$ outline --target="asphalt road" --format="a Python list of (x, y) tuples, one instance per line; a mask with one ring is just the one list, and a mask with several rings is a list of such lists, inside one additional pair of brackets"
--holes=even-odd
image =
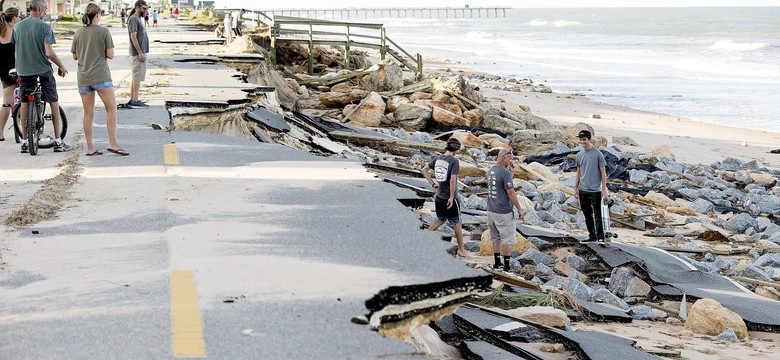
[[(0, 359), (154, 359), (203, 356), (218, 359), (315, 359), (420, 358), (411, 345), (382, 337), (364, 325), (351, 324), (350, 318), (366, 314), (364, 301), (390, 285), (422, 284), (481, 274), (445, 253), (450, 246), (439, 235), (420, 230), (420, 219), (396, 199), (415, 196), (414, 192), (382, 182), (357, 163), (314, 156), (279, 145), (270, 145), (233, 137), (192, 132), (154, 130), (146, 123), (168, 124), (169, 116), (163, 105), (166, 99), (228, 99), (245, 95), (233, 69), (224, 66), (176, 63), (170, 54), (188, 53), (187, 46), (151, 43), (148, 90), (157, 86), (161, 92), (147, 91), (141, 97), (151, 105), (150, 109), (119, 110), (119, 142), (131, 156), (86, 156), (80, 121), (83, 114), (75, 84), (75, 63), (69, 58), (69, 39), (60, 39), (55, 49), (72, 74), (57, 81), (62, 103), (70, 119), (72, 153), (61, 154), (45, 151), (34, 157), (20, 153), (14, 141), (0, 143), (4, 158), (0, 167), (0, 215), (6, 218), (41, 190), (65, 193), (55, 217), (21, 229), (3, 227), (0, 238)], [(129, 64), (126, 33), (118, 25), (111, 28), (118, 55), (110, 64), (120, 103), (127, 100)], [(150, 31), (150, 39), (212, 38), (210, 33), (186, 31), (162, 18), (160, 27)], [(53, 189), (44, 182), (62, 172), (65, 158), (73, 161), (80, 178), (68, 189)], [(106, 149), (105, 112), (96, 112), (95, 140), (99, 149)], [(178, 155), (177, 163), (165, 155)], [(168, 83), (154, 83), (165, 76)]]

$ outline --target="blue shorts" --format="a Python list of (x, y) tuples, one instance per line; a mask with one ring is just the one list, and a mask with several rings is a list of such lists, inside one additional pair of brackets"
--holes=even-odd
[(113, 87), (113, 81), (108, 81), (110, 82), (106, 82), (94, 85), (79, 87), (78, 88), (79, 94), (87, 94), (94, 91), (98, 91), (112, 87)]

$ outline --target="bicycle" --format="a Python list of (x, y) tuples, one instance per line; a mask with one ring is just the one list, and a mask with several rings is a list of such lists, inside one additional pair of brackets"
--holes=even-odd
[[(28, 138), (28, 150), (31, 156), (37, 155), (38, 148), (49, 148), (54, 146), (55, 139), (44, 134), (45, 122), (53, 120), (49, 104), (43, 101), (41, 97), (41, 87), (40, 80), (37, 80), (35, 90), (28, 97), (28, 113), (26, 117), (26, 122), (27, 134), (22, 134), (19, 119), (19, 114), (21, 107), (21, 90), (19, 86), (20, 81), (15, 68), (8, 73), (16, 80), (17, 86), (14, 92), (14, 101), (12, 107), (12, 115), (14, 131), (16, 143), (21, 143), (23, 138)], [(61, 122), (61, 132), (59, 138), (64, 139), (67, 132), (67, 118), (61, 105), (59, 111)]]

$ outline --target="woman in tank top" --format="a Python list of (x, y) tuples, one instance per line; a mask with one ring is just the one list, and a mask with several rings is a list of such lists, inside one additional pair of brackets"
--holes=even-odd
[(16, 86), (16, 80), (9, 75), (9, 71), (15, 67), (15, 46), (11, 41), (13, 26), (20, 20), (18, 8), (10, 7), (4, 11), (0, 17), (0, 79), (2, 83), (3, 95), (2, 108), (0, 108), (0, 141), (5, 141), (4, 134), (7, 121), (11, 112), (11, 108), (13, 99), (13, 93)]

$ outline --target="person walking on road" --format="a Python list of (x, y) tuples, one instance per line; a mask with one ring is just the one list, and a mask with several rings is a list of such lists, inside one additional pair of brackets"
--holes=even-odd
[[(516, 242), (516, 221), (512, 205), (517, 209), (519, 219), (523, 218), (522, 208), (514, 190), (513, 177), (512, 172), (509, 170), (513, 156), (512, 151), (508, 149), (501, 149), (494, 165), (490, 168), (487, 178), (488, 195), (487, 208), (487, 217), (490, 237), (493, 246), (494, 260), (493, 269), (502, 269), (506, 272), (510, 272), (509, 260), (512, 250), (511, 246)], [(501, 260), (503, 255), (503, 267)]]
[[(457, 243), (457, 255), (463, 257), (467, 256), (464, 246), (462, 230), (462, 226), (461, 213), (460, 209), (461, 205), (458, 196), (457, 182), (459, 171), (459, 160), (453, 157), (461, 147), (460, 142), (456, 139), (450, 139), (445, 146), (445, 153), (434, 158), (427, 165), (423, 167), (422, 172), (427, 181), (433, 186), (438, 189), (434, 197), (435, 209), (437, 219), (430, 224), (428, 230), (433, 231), (437, 230), (441, 225), (447, 222), (453, 227)], [(434, 173), (434, 178), (429, 174), (432, 169)]]
[(95, 148), (93, 141), (93, 126), (95, 102), (95, 92), (99, 95), (104, 105), (107, 114), (106, 123), (109, 141), (107, 151), (123, 156), (130, 155), (119, 146), (116, 139), (117, 117), (117, 109), (111, 74), (107, 60), (114, 58), (114, 42), (108, 29), (99, 25), (102, 17), (100, 7), (93, 3), (89, 3), (81, 20), (85, 26), (75, 31), (71, 48), (72, 58), (78, 62), (77, 73), (77, 84), (84, 111), (83, 126), (87, 148), (86, 156), (103, 155), (101, 151)]
[(589, 236), (587, 241), (595, 241), (599, 243), (605, 243), (605, 235), (602, 221), (601, 206), (602, 201), (606, 201), (608, 194), (606, 183), (606, 161), (601, 151), (595, 148), (591, 141), (592, 134), (587, 130), (581, 130), (578, 135), (579, 142), (583, 149), (576, 156), (576, 162), (577, 168), (574, 187), (575, 197), (579, 198), (580, 204), (585, 220)]
[(154, 28), (157, 28), (158, 24), (158, 15), (157, 10), (154, 10), (152, 15), (153, 25)]
[(7, 122), (11, 113), (14, 89), (16, 88), (16, 80), (8, 74), (15, 66), (15, 46), (11, 41), (13, 26), (20, 20), (18, 8), (10, 7), (0, 15), (0, 81), (2, 85), (3, 95), (2, 107), (0, 109), (0, 141), (5, 141), (4, 133)]
[(143, 0), (138, 0), (135, 4), (133, 12), (129, 18), (127, 26), (130, 40), (131, 69), (132, 77), (130, 89), (131, 96), (130, 100), (127, 104), (127, 108), (139, 108), (148, 107), (148, 105), (139, 100), (139, 93), (141, 82), (145, 80), (146, 70), (146, 55), (149, 51), (148, 37), (142, 19), (148, 11), (148, 4)]
[[(42, 20), (48, 9), (47, 0), (32, 0), (29, 5), (30, 9), (28, 17), (14, 25), (12, 36), (12, 42), (16, 47), (16, 58), (15, 65), (20, 81), (21, 101), (20, 114), (26, 114), (28, 109), (28, 97), (35, 89), (39, 80), (41, 85), (42, 99), (50, 105), (55, 136), (54, 152), (65, 152), (70, 150), (70, 146), (64, 143), (60, 136), (62, 127), (59, 110), (58, 96), (55, 79), (52, 70), (51, 62), (57, 65), (59, 76), (64, 77), (69, 73), (52, 48), (55, 40), (51, 27)], [(27, 139), (23, 139), (21, 147), (21, 153), (28, 153), (28, 146)], [(22, 133), (26, 133), (26, 122), (22, 121), (20, 125)]]

